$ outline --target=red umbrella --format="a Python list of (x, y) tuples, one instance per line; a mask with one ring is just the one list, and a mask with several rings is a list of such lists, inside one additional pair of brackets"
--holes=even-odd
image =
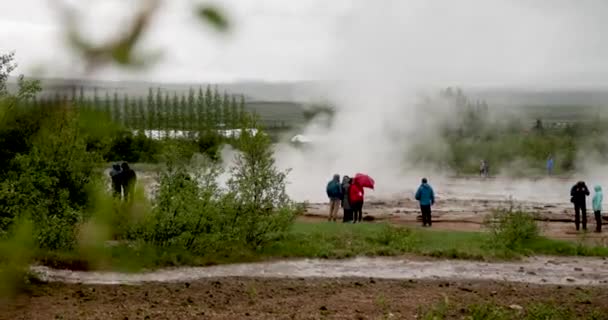
[(362, 187), (367, 188), (374, 189), (375, 182), (373, 178), (366, 174), (357, 173), (354, 178), (353, 181)]

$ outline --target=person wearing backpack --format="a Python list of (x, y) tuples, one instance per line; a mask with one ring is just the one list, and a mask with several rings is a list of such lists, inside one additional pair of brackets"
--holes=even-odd
[(597, 185), (594, 187), (595, 193), (592, 200), (593, 209), (596, 221), (596, 228), (595, 232), (600, 233), (602, 228), (602, 218), (601, 213), (602, 209), (603, 195), (601, 186)]
[(342, 186), (340, 182), (340, 176), (337, 174), (335, 174), (332, 180), (328, 182), (326, 190), (327, 195), (329, 199), (329, 214), (328, 221), (337, 221), (337, 214), (341, 206), (341, 202), (343, 197), (342, 190)]

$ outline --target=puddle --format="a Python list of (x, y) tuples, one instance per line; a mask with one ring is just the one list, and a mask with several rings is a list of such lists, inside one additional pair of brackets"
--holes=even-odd
[(109, 272), (80, 272), (65, 270), (58, 270), (37, 266), (31, 268), (43, 280), (54, 282), (94, 284), (139, 284), (149, 282), (181, 282), (207, 278), (230, 277), (304, 278), (370, 277), (388, 279), (449, 280), (483, 280), (516, 282), (536, 284), (608, 286), (608, 260), (593, 258), (537, 257), (515, 262), (492, 263), (454, 260), (441, 260), (419, 261), (391, 258), (373, 258), (362, 257), (348, 260), (319, 260), (313, 259), (225, 265), (208, 267), (195, 267), (168, 269), (136, 274)]

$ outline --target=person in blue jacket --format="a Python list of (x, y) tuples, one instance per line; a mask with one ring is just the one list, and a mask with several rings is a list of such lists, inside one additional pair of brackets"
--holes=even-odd
[(546, 167), (548, 176), (553, 174), (554, 167), (555, 161), (554, 163), (554, 158), (551, 156), (549, 156), (547, 162)]
[(419, 201), (422, 215), (423, 227), (427, 226), (431, 227), (432, 223), (431, 218), (431, 206), (435, 204), (435, 199), (434, 192), (432, 188), (428, 183), (427, 179), (423, 177), (422, 182), (417, 191), (415, 195), (415, 199)]
[(340, 208), (343, 196), (342, 190), (342, 186), (340, 182), (340, 176), (337, 174), (335, 174), (332, 180), (328, 182), (326, 190), (327, 195), (330, 201), (329, 212), (329, 216), (328, 221), (337, 221), (337, 215)]

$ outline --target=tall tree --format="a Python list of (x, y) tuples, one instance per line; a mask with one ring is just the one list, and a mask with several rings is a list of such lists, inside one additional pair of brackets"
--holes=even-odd
[(236, 98), (233, 94), (232, 96), (231, 103), (230, 123), (230, 125), (232, 129), (240, 127), (239, 126), (239, 112), (238, 110), (239, 106), (237, 102)]
[(146, 128), (145, 109), (145, 103), (143, 98), (139, 96), (138, 100), (137, 111), (138, 115), (137, 120), (137, 128), (143, 130), (147, 129)]
[(137, 103), (141, 102), (141, 98), (137, 98), (139, 99), (133, 99), (131, 102), (129, 118), (130, 128), (135, 129), (139, 132), (141, 128), (137, 126), (138, 122), (138, 110), (139, 104)]
[(103, 108), (105, 112), (113, 117), (115, 117), (115, 115), (113, 113), (110, 96), (108, 92), (106, 90), (105, 97), (103, 103)]
[(179, 128), (177, 129), (183, 130), (187, 130), (186, 122), (187, 112), (187, 99), (185, 94), (182, 94), (181, 97), (180, 102), (180, 106), (179, 111), (180, 109), (179, 118)]
[(218, 90), (218, 87), (216, 86), (214, 91), (213, 104), (214, 123), (214, 127), (218, 127), (222, 122), (223, 118), (221, 113), (222, 107), (222, 98)]
[[(93, 103), (93, 108), (97, 110), (99, 110), (101, 106), (100, 107), (100, 102), (98, 94), (98, 89), (96, 88), (94, 88)], [(108, 111), (110, 110), (106, 110), (104, 111)]]
[(77, 104), (78, 99), (77, 95), (77, 91), (75, 86), (74, 86), (72, 87), (71, 88), (71, 93), (70, 100), (72, 103), (73, 104)]
[(112, 103), (112, 115), (113, 115), (112, 119), (115, 120), (116, 120), (116, 115), (119, 115), (120, 113), (120, 104), (119, 97), (117, 92), (114, 92)]
[(241, 95), (240, 97), (239, 110), (239, 115), (238, 119), (239, 121), (239, 125), (243, 125), (247, 119), (246, 120), (245, 104), (245, 100), (244, 95)]
[(155, 110), (155, 117), (156, 121), (155, 126), (157, 129), (161, 130), (164, 122), (162, 118), (164, 113), (165, 109), (163, 98), (160, 86), (156, 91)]
[(147, 128), (151, 130), (154, 129), (155, 125), (155, 104), (154, 97), (153, 88), (149, 88), (148, 92), (147, 101), (147, 110), (146, 114), (147, 122)]
[(178, 125), (179, 121), (178, 122), (179, 116), (179, 99), (177, 93), (178, 92), (174, 92), (172, 103), (172, 104), (171, 125), (172, 129), (176, 129)]
[(130, 100), (129, 96), (125, 93), (123, 96), (123, 100), (122, 105), (121, 104), (122, 110), (117, 115), (116, 121), (119, 123), (125, 124), (126, 126), (126, 118), (130, 115), (128, 111), (131, 105), (130, 104)]
[(189, 130), (194, 131), (196, 126), (196, 116), (197, 116), (195, 108), (196, 108), (195, 97), (195, 92), (193, 88), (190, 88), (189, 91), (188, 96), (187, 107), (188, 111), (187, 120), (187, 130)]
[(79, 90), (78, 103), (78, 104), (81, 108), (84, 104), (85, 103), (84, 90), (83, 86), (80, 86)]
[(163, 125), (165, 130), (167, 130), (170, 128), (171, 124), (170, 116), (171, 100), (168, 92), (165, 93), (164, 102), (164, 112), (163, 117), (164, 121)]
[(197, 126), (196, 127), (199, 132), (203, 129), (205, 122), (205, 98), (204, 93), (202, 87), (199, 87), (198, 93), (196, 101), (197, 122)]
[(206, 129), (210, 129), (214, 128), (215, 123), (214, 125), (213, 102), (213, 94), (211, 90), (211, 87), (208, 85), (205, 92), (205, 115)]
[(222, 103), (222, 118), (223, 116), (222, 122), (226, 128), (230, 127), (231, 123), (231, 111), (230, 98), (227, 92), (225, 90)]

